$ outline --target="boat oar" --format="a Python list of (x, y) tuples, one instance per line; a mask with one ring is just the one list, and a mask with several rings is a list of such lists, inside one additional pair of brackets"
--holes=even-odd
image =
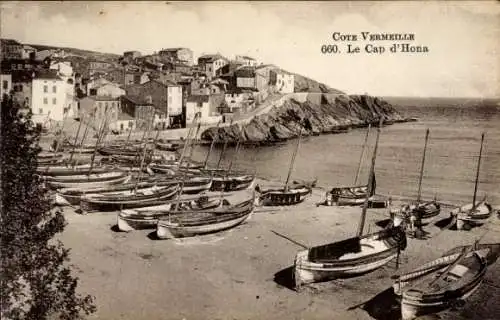
[(273, 230), (270, 231), (277, 235), (297, 245), (305, 249), (309, 249), (309, 247), (295, 240), (291, 239), (291, 238), (277, 232)]

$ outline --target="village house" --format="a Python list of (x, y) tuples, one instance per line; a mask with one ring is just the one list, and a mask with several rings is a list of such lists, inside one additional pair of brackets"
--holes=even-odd
[(173, 61), (177, 61), (192, 67), (193, 63), (193, 51), (187, 48), (169, 48), (167, 49), (163, 49), (159, 52), (159, 56), (162, 58), (169, 58), (173, 60)]
[(13, 93), (13, 98), (18, 102), (25, 108), (31, 108), (32, 88), (32, 80), (35, 75), (33, 71), (15, 71), (17, 72), (12, 72), (11, 77), (12, 84), (11, 85), (11, 89)]
[(272, 70), (270, 73), (270, 81), (271, 85), (274, 85), (277, 92), (284, 93), (293, 93), (294, 91), (294, 75), (290, 73), (283, 70)]
[(2, 60), (9, 59), (23, 59), (23, 45), (17, 41), (12, 39), (0, 39), (1, 53), (1, 58)]
[(219, 109), (224, 99), (224, 95), (197, 95), (188, 97), (186, 105), (186, 127), (192, 126), (196, 115), (198, 115), (198, 119), (197, 122), (203, 124), (214, 124), (224, 119), (219, 112)]
[(142, 129), (146, 129), (151, 120), (154, 113), (153, 125), (154, 123), (154, 128), (161, 129), (166, 129), (169, 125), (169, 120), (165, 113), (155, 108), (149, 96), (145, 101), (140, 97), (126, 95), (122, 97), (122, 114), (125, 114), (134, 119), (135, 127), (133, 128)]
[(19, 71), (32, 71), (42, 69), (47, 65), (43, 62), (39, 62), (27, 59), (10, 59), (8, 60), (2, 60), (1, 65), (1, 70), (4, 71), (10, 71), (14, 72)]
[(255, 68), (249, 67), (243, 67), (238, 69), (234, 71), (234, 76), (236, 80), (236, 87), (242, 89), (256, 89)]
[(50, 50), (40, 50), (35, 52), (35, 60), (40, 61), (42, 61), (46, 59), (51, 57), (53, 54), (54, 53)]
[(257, 62), (254, 58), (246, 56), (238, 55), (235, 56), (235, 61), (245, 66), (249, 66), (252, 67), (257, 65)]
[(100, 78), (88, 83), (87, 84), (87, 91), (89, 96), (107, 96), (117, 98), (125, 94), (127, 92), (116, 83), (110, 82), (103, 78)]
[(73, 69), (70, 62), (66, 62), (60, 61), (58, 62), (52, 62), (49, 68), (50, 69), (55, 70), (57, 71), (59, 76), (69, 83), (74, 83), (74, 74)]
[(133, 72), (127, 71), (125, 74), (124, 83), (127, 87), (127, 85), (137, 84), (141, 84), (145, 83), (149, 81), (149, 72)]
[(271, 79), (271, 71), (276, 69), (277, 67), (273, 65), (260, 65), (255, 68), (255, 72), (256, 88), (259, 92), (267, 90), (269, 87)]
[(41, 70), (36, 72), (31, 85), (31, 107), (33, 114), (33, 121), (36, 123), (44, 123), (46, 118), (57, 121), (61, 121), (67, 116), (69, 117), (74, 115), (74, 101), (67, 99), (67, 88), (68, 84), (58, 75), (56, 70)]
[(28, 59), (33, 60), (35, 59), (36, 49), (28, 45), (23, 45), (22, 58), (23, 59)]
[(88, 96), (79, 100), (78, 104), (79, 118), (88, 117), (92, 117), (92, 121), (95, 127), (100, 126), (105, 120), (109, 124), (110, 128), (115, 128), (121, 108), (120, 104), (121, 104), (120, 98), (116, 98), (108, 96)]
[(219, 54), (211, 54), (209, 55), (204, 55), (198, 58), (198, 65), (208, 76), (212, 78), (222, 74), (222, 68), (228, 64), (228, 59)]
[(104, 73), (112, 69), (113, 68), (113, 64), (109, 62), (103, 61), (90, 61), (89, 64), (88, 68), (89, 70), (89, 74), (92, 75), (97, 72), (104, 72)]
[(254, 92), (250, 90), (235, 89), (224, 94), (226, 104), (228, 107), (230, 112), (238, 114), (250, 111), (250, 109), (254, 107), (255, 101), (254, 96)]
[(156, 80), (151, 80), (143, 84), (127, 86), (126, 91), (127, 95), (131, 96), (138, 97), (142, 100), (147, 100), (149, 96), (152, 103), (155, 108), (168, 116), (169, 122), (170, 125), (182, 123), (182, 113), (183, 99), (182, 86), (178, 84), (168, 81), (163, 82)]
[(141, 53), (138, 51), (127, 51), (123, 53), (123, 57), (125, 61), (129, 62), (129, 63), (140, 57), (141, 57)]
[(12, 89), (12, 76), (10, 73), (6, 73), (2, 72), (0, 75), (0, 99), (3, 99), (3, 95), (5, 94), (9, 95)]

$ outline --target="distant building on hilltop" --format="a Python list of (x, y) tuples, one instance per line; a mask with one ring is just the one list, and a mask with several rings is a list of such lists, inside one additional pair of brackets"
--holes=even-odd
[(236, 62), (240, 63), (246, 66), (256, 66), (258, 61), (253, 58), (248, 56), (239, 55), (236, 55), (235, 58)]
[(141, 53), (138, 51), (127, 51), (123, 53), (124, 60), (125, 59), (129, 61), (129, 62), (135, 60), (137, 58), (141, 57)]
[(222, 68), (229, 63), (228, 59), (219, 54), (210, 54), (208, 55), (204, 55), (198, 58), (198, 64), (201, 69), (206, 72), (209, 77), (216, 77), (222, 73)]
[(277, 91), (281, 93), (293, 93), (294, 91), (294, 75), (288, 72), (281, 70), (273, 70), (271, 71), (270, 72), (270, 81), (271, 85), (274, 85), (276, 90)]
[(12, 39), (0, 39), (1, 53), (1, 58), (2, 60), (7, 59), (23, 59), (23, 45), (17, 41)]
[(193, 66), (193, 51), (187, 48), (170, 48), (166, 49), (162, 49), (159, 53), (160, 58), (170, 58), (174, 60), (174, 61), (178, 61), (183, 63), (189, 66)]
[(22, 56), (23, 59), (27, 59), (34, 60), (35, 58), (36, 53), (36, 49), (28, 45), (23, 45)]

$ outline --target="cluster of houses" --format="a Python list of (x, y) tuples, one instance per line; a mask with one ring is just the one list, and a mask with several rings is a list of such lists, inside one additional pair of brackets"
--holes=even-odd
[(157, 128), (165, 129), (191, 126), (196, 115), (202, 123), (208, 124), (227, 121), (236, 116), (241, 116), (255, 108), (271, 94), (285, 94), (294, 92), (294, 75), (275, 66), (259, 63), (251, 57), (237, 55), (233, 60), (218, 54), (204, 54), (194, 61), (193, 51), (187, 48), (169, 48), (150, 55), (143, 55), (137, 51), (126, 51), (122, 56), (100, 60), (96, 60), (54, 49), (39, 50), (10, 39), (1, 39), (1, 95), (10, 94), (25, 107), (32, 110), (34, 122), (42, 126), (63, 120), (68, 117), (77, 118), (94, 123), (107, 119), (110, 129), (117, 133), (144, 128), (151, 120)]

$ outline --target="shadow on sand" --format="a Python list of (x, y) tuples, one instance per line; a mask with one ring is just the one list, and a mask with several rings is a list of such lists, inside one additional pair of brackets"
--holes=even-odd
[(116, 224), (110, 227), (110, 229), (111, 231), (119, 233), (121, 233), (123, 232), (119, 229), (117, 224)]
[(451, 230), (457, 230), (456, 227), (456, 225), (453, 220), (454, 220), (452, 216), (439, 220), (438, 221), (434, 223), (434, 225), (442, 230), (448, 229)]
[(362, 303), (358, 305), (350, 307), (348, 310), (353, 310), (359, 308), (364, 310), (373, 318), (379, 320), (401, 320), (401, 311), (400, 304), (396, 298), (397, 296), (395, 295), (392, 287), (391, 287), (378, 294), (369, 300)]
[(296, 292), (293, 271), (294, 266), (290, 266), (286, 268), (281, 270), (274, 275), (274, 282), (280, 286), (287, 288)]
[(156, 232), (157, 231), (153, 231), (149, 233), (148, 232), (147, 237), (151, 240), (160, 240), (157, 235)]

